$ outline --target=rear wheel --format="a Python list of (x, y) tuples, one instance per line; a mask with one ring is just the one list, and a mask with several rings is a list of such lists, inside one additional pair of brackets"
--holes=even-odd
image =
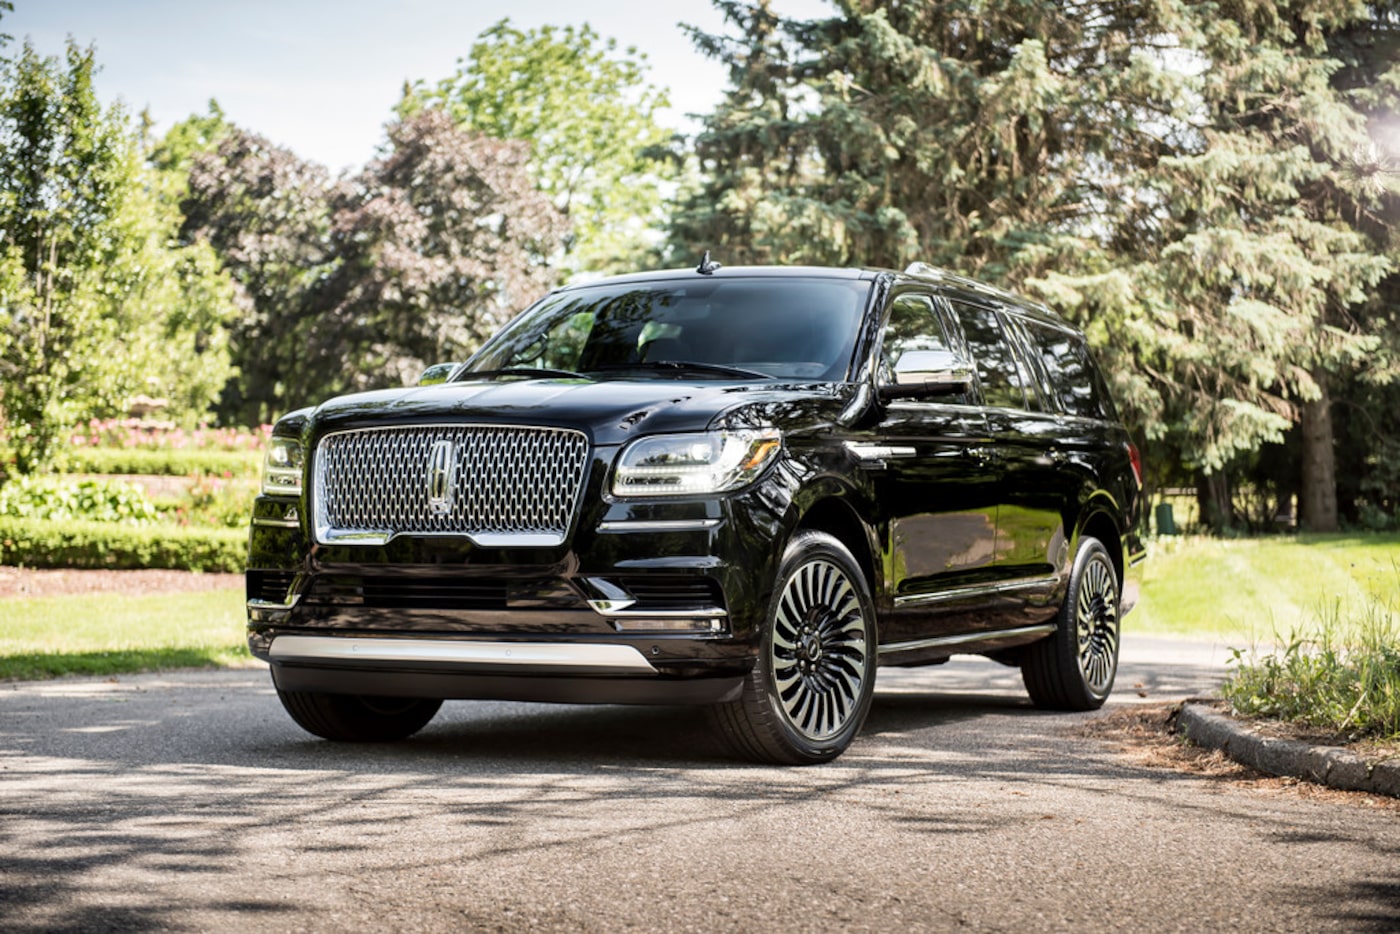
[(431, 720), (442, 704), (441, 699), (402, 698), (335, 694), (278, 690), (278, 695), (285, 709), (302, 728), (313, 734), (329, 740), (353, 742), (385, 742), (403, 739), (417, 732)]
[(1085, 711), (1101, 707), (1112, 690), (1118, 666), (1120, 594), (1118, 576), (1107, 550), (1097, 539), (1087, 537), (1082, 540), (1073, 568), (1065, 600), (1058, 617), (1056, 633), (1026, 648), (1022, 664), (1023, 680), (1032, 699), (1038, 706), (1053, 709)]
[(874, 608), (864, 576), (848, 550), (836, 538), (818, 531), (800, 532), (788, 545), (779, 569), (757, 663), (746, 680), (741, 698), (713, 709), (715, 721), (730, 745), (747, 758), (778, 764), (810, 764), (828, 761), (843, 753), (863, 725), (873, 696), (876, 645)]

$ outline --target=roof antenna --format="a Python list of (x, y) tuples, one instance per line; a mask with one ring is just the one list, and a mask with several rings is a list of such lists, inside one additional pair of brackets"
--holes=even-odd
[(722, 267), (721, 263), (711, 261), (710, 256), (710, 251), (706, 250), (700, 263), (696, 268), (696, 272), (705, 275), (711, 275)]

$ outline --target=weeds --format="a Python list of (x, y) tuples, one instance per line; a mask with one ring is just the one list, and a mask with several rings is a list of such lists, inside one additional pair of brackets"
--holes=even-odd
[(1391, 740), (1400, 738), (1400, 625), (1394, 604), (1368, 599), (1356, 615), (1349, 616), (1340, 600), (1318, 613), (1317, 626), (1305, 635), (1295, 631), (1272, 653), (1234, 649), (1233, 670), (1222, 691), (1239, 714), (1283, 719), (1342, 734), (1351, 739)]

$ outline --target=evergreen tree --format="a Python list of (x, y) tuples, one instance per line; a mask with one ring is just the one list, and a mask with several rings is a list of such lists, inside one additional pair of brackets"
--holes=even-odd
[(672, 231), (672, 248), (689, 254), (708, 247), (728, 262), (809, 262), (901, 266), (916, 258), (1011, 285), (1044, 298), (1083, 326), (1108, 361), (1131, 424), (1156, 442), (1152, 453), (1209, 475), (1226, 513), (1226, 472), (1302, 422), (1305, 519), (1319, 529), (1336, 524), (1329, 503), (1327, 392), (1333, 375), (1361, 371), (1383, 382), (1392, 331), (1380, 296), (1393, 293), (1394, 176), (1373, 139), (1381, 114), (1395, 113), (1394, 5), (1346, 0), (1050, 3), (1033, 0), (971, 0), (934, 4), (842, 0), (831, 18), (796, 23), (776, 17), (767, 1), (716, 0), (737, 36), (695, 36), (701, 49), (729, 64), (732, 88), (695, 143), (705, 181), (681, 202)]

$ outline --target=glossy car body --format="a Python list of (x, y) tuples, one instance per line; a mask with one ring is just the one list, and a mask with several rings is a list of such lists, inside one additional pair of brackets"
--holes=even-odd
[[(868, 705), (874, 665), (919, 665), (970, 652), (1023, 664), (1025, 650), (1067, 628), (1062, 615), (1082, 544), (1101, 542), (1115, 580), (1095, 611), (1115, 664), (1123, 578), (1142, 554), (1137, 457), (1077, 333), (1040, 305), (924, 266), (905, 272), (811, 268), (736, 268), (644, 274), (558, 290), (525, 313), (444, 383), (344, 397), (286, 416), (273, 429), (280, 446), (252, 518), (247, 578), (249, 643), (285, 697), (488, 698), (601, 703), (710, 703), (755, 712), (763, 694), (812, 741), (799, 752), (748, 751), (778, 761), (821, 761), (843, 750)], [(872, 610), (875, 651), (854, 633), (862, 673), (839, 688), (853, 697), (815, 715), (783, 708), (780, 683), (755, 681), (755, 666), (794, 664), (811, 673), (836, 657), (837, 641), (794, 650), (775, 630), (780, 573), (797, 539), (832, 553), (809, 567), (851, 578)], [(554, 344), (579, 320), (592, 328), (583, 349), (600, 342), (639, 361), (558, 368), (527, 323), (555, 315)], [(739, 452), (729, 490), (680, 491), (692, 437), (698, 464)], [(550, 512), (554, 523), (512, 527), (514, 510)], [(725, 293), (758, 303), (721, 322)], [(288, 706), (301, 722), (320, 734), (359, 739), (354, 728), (320, 729)], [(373, 516), (412, 512), (407, 530)], [(362, 480), (396, 457), (392, 476)], [(603, 333), (604, 314), (631, 324)], [(643, 359), (657, 345), (666, 345), (665, 360)]]

